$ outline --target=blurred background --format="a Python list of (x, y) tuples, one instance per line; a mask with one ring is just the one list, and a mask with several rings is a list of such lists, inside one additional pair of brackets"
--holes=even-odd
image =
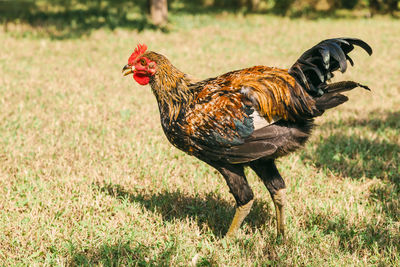
[(118, 27), (134, 28), (140, 30), (146, 28), (163, 27), (164, 31), (169, 18), (172, 22), (174, 16), (187, 13), (192, 14), (215, 14), (227, 12), (238, 14), (249, 14), (253, 13), (264, 14), (272, 14), (294, 18), (301, 17), (312, 19), (323, 17), (372, 17), (378, 14), (389, 14), (393, 17), (397, 17), (399, 6), (399, 0), (133, 0), (129, 1), (123, 0), (92, 0), (86, 1), (77, 0), (0, 0), (0, 18), (6, 31), (10, 23), (25, 23), (35, 27), (41, 27), (56, 35), (62, 32), (71, 36), (79, 35), (100, 27), (107, 27), (111, 29)]

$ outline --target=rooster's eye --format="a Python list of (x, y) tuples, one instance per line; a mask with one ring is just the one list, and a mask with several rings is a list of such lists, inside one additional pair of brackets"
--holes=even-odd
[(140, 63), (142, 66), (146, 66), (146, 62), (147, 63), (145, 59), (143, 57), (140, 61)]

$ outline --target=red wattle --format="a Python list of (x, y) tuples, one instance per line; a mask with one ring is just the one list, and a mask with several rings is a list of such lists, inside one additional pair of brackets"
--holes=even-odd
[(150, 77), (148, 75), (142, 74), (135, 72), (133, 75), (133, 77), (136, 81), (137, 82), (141, 85), (147, 85), (149, 83), (150, 79)]

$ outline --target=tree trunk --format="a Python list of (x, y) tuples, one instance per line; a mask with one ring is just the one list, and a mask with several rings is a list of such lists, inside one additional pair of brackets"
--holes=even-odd
[(253, 11), (258, 11), (259, 6), (260, 2), (260, 0), (249, 0), (250, 10)]
[(369, 5), (370, 13), (371, 17), (372, 17), (378, 13), (380, 8), (380, 5), (378, 0), (369, 0)]
[(168, 11), (167, 0), (149, 0), (150, 2), (150, 12), (152, 23), (158, 26), (166, 25), (167, 21)]

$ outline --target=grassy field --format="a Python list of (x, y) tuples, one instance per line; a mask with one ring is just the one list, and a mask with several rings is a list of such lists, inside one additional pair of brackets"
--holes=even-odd
[[(7, 32), (0, 32), (1, 51), (0, 62), (0, 266), (26, 265), (88, 265), (119, 266), (132, 265), (265, 266), (269, 265), (292, 266), (400, 266), (400, 49), (400, 21), (388, 18), (366, 19), (322, 19), (313, 21), (257, 15), (244, 16), (227, 14), (211, 16), (172, 16), (173, 25), (169, 33), (151, 30), (138, 31), (118, 28), (113, 31), (100, 29), (79, 38), (56, 40), (38, 30), (16, 25)], [(348, 93), (351, 101), (317, 119), (319, 126), (304, 149), (280, 160), (278, 166), (288, 185), (287, 242), (275, 241), (275, 212), (268, 192), (258, 178), (249, 170), (249, 179), (256, 196), (255, 205), (235, 239), (229, 240), (222, 239), (234, 214), (234, 201), (222, 177), (207, 165), (173, 148), (164, 136), (160, 125), (157, 104), (149, 88), (139, 86), (130, 78), (121, 77), (121, 69), (138, 42), (145, 42), (150, 49), (164, 54), (180, 69), (199, 78), (205, 78), (236, 69), (259, 64), (271, 66), (289, 67), (302, 52), (324, 38), (350, 36), (364, 39), (375, 49), (372, 57), (361, 51), (353, 53), (356, 66), (340, 77), (354, 79), (371, 87), (373, 92), (358, 90)]]

